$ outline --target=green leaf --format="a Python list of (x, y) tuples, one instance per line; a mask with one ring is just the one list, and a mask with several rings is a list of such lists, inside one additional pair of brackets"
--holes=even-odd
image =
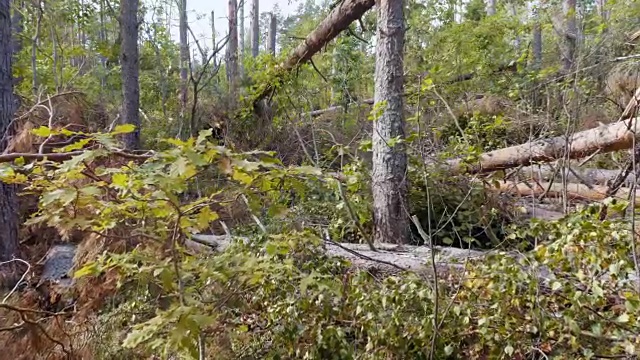
[(128, 175), (124, 173), (117, 173), (112, 175), (112, 185), (117, 188), (126, 188), (128, 183)]
[(47, 137), (51, 135), (52, 133), (51, 129), (48, 129), (50, 128), (44, 126), (40, 126), (40, 127), (31, 131), (32, 133), (33, 134), (40, 137)]
[(562, 284), (558, 281), (554, 281), (551, 286), (551, 290), (554, 291), (559, 290), (562, 286)]
[(113, 135), (121, 134), (130, 133), (134, 131), (136, 127), (132, 124), (119, 124), (121, 125), (117, 125), (111, 133)]

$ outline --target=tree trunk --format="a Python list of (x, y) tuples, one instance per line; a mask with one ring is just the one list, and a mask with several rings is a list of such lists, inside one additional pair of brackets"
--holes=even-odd
[[(308, 61), (330, 41), (334, 39), (338, 34), (344, 30), (354, 21), (360, 18), (367, 11), (374, 6), (376, 0), (344, 0), (335, 7), (306, 38), (299, 46), (295, 48), (287, 60), (280, 66), (282, 74), (287, 73), (297, 68)], [(272, 92), (274, 88), (274, 84), (268, 84), (253, 102), (256, 107), (260, 101)]]
[(275, 56), (276, 54), (276, 42), (277, 22), (276, 17), (274, 13), (270, 13), (270, 23), (268, 37), (268, 51), (271, 55)]
[(31, 63), (32, 69), (32, 90), (35, 97), (38, 93), (38, 87), (37, 64), (37, 48), (40, 36), (41, 23), (43, 15), (41, 4), (37, 5), (38, 16), (36, 20), (36, 29), (32, 41)]
[(382, 114), (374, 120), (373, 131), (373, 157), (372, 184), (375, 233), (374, 240), (380, 242), (407, 243), (409, 239), (409, 222), (407, 200), (408, 185), (406, 176), (407, 164), (406, 152), (403, 144), (389, 145), (393, 139), (404, 139), (403, 88), (404, 16), (403, 1), (389, 0), (378, 0), (377, 38), (376, 51), (375, 86), (375, 106), (381, 106)]
[(534, 2), (532, 11), (533, 19), (534, 24), (533, 25), (532, 43), (533, 61), (534, 69), (539, 70), (541, 69), (542, 61), (542, 30), (540, 20), (540, 1)]
[(454, 173), (487, 173), (500, 170), (530, 165), (537, 162), (549, 162), (557, 160), (565, 156), (565, 150), (569, 159), (583, 158), (591, 155), (595, 152), (603, 153), (632, 148), (634, 134), (640, 132), (640, 127), (637, 123), (639, 119), (630, 119), (576, 133), (569, 140), (571, 147), (567, 149), (567, 139), (563, 136), (546, 139), (542, 139), (519, 145), (492, 151), (480, 155), (478, 161), (466, 165), (460, 159), (449, 160), (445, 166)]
[(573, 67), (575, 56), (577, 37), (576, 8), (576, 0), (563, 0), (564, 30), (564, 36), (562, 54), (561, 52), (562, 60), (562, 69), (565, 74), (570, 72)]
[[(0, 138), (6, 138), (0, 145), (0, 153), (6, 148), (9, 136), (4, 136), (6, 133), (11, 131), (10, 125), (14, 115), (15, 107), (15, 99), (13, 91), (12, 60), (13, 54), (12, 33), (10, 9), (10, 0), (0, 0)], [(0, 182), (0, 261), (5, 261), (10, 259), (18, 254), (18, 227), (19, 223), (16, 190), (14, 185), (7, 184)]]
[[(237, 53), (239, 72), (239, 77), (244, 77), (243, 61), (245, 53), (246, 48), (245, 41), (245, 25), (244, 21), (245, 17), (244, 15), (245, 3), (246, 0), (240, 0), (240, 6), (237, 10), (236, 14), (238, 14), (238, 18), (236, 21), (237, 26), (239, 26), (239, 50), (235, 53)], [(239, 25), (237, 24), (239, 20)]]
[(238, 44), (237, 21), (237, 4), (236, 0), (229, 0), (228, 7), (229, 15), (228, 19), (229, 29), (229, 38), (227, 46), (227, 74), (229, 82), (229, 90), (231, 98), (231, 102), (235, 104), (235, 100), (237, 92), (238, 70)]
[(179, 18), (180, 16), (179, 27), (180, 53), (180, 113), (181, 129), (184, 125), (186, 120), (185, 117), (188, 99), (188, 68), (190, 59), (187, 32), (188, 21), (187, 16), (187, 0), (179, 0)]
[(121, 58), (123, 94), (122, 121), (127, 124), (131, 124), (135, 126), (135, 130), (125, 136), (125, 147), (132, 150), (140, 148), (140, 133), (139, 100), (140, 95), (139, 82), (138, 30), (138, 12), (139, 0), (123, 0), (121, 4), (120, 22), (122, 39), (121, 44)]
[(487, 0), (486, 8), (486, 12), (488, 16), (492, 16), (496, 14), (496, 0)]
[(257, 57), (259, 53), (259, 38), (260, 34), (259, 29), (259, 0), (253, 0), (252, 4), (251, 13), (251, 43), (252, 57)]
[[(214, 11), (211, 11), (211, 21), (212, 41), (212, 50), (215, 51), (216, 51), (217, 46), (216, 43), (216, 37), (215, 20), (215, 16)], [(213, 62), (215, 63), (216, 58), (214, 56)]]

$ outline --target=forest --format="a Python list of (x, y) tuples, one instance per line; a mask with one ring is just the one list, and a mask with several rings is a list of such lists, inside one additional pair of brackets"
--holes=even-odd
[[(354, 0), (225, 0), (225, 13), (191, 10), (193, 0), (0, 0), (0, 360), (91, 359), (639, 359), (640, 354), (640, 199), (640, 136), (635, 136), (640, 115), (640, 2), (633, 0)], [(209, 23), (209, 33), (198, 33), (195, 23)]]

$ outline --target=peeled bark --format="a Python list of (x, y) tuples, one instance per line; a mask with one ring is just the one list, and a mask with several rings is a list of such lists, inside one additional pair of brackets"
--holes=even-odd
[(567, 149), (567, 139), (563, 136), (546, 139), (542, 139), (519, 145), (492, 151), (480, 155), (478, 161), (468, 164), (458, 159), (448, 161), (445, 166), (455, 173), (487, 173), (495, 171), (529, 165), (538, 162), (549, 162), (563, 158), (566, 152), (569, 159), (574, 159), (586, 157), (597, 151), (603, 153), (627, 149), (633, 146), (634, 131), (640, 130), (637, 124), (639, 118), (635, 118), (606, 125), (576, 133), (571, 137), (569, 142), (571, 146)]
[[(10, 0), (0, 0), (0, 139), (4, 139), (0, 145), (0, 152), (4, 151), (7, 145), (7, 137), (3, 135), (11, 131), (10, 125), (14, 115), (16, 102), (13, 91), (12, 60), (13, 52), (11, 19), (10, 10)], [(14, 185), (7, 184), (0, 182), (0, 261), (6, 261), (18, 254), (18, 212), (16, 190)]]
[(251, 43), (252, 57), (257, 57), (259, 53), (259, 38), (260, 34), (259, 29), (259, 0), (253, 0), (252, 4), (251, 13)]
[(187, 28), (188, 24), (187, 13), (187, 0), (179, 0), (179, 14), (180, 18), (179, 25), (180, 55), (180, 119), (184, 125), (188, 98), (188, 68), (190, 59), (188, 41)]
[(121, 43), (121, 59), (123, 91), (123, 96), (122, 119), (124, 123), (135, 125), (135, 130), (125, 136), (125, 145), (128, 150), (140, 149), (140, 133), (139, 100), (140, 95), (139, 82), (138, 28), (138, 12), (139, 0), (123, 0), (121, 4), (121, 10), (120, 17), (122, 42)]
[(406, 177), (407, 163), (406, 151), (403, 144), (389, 145), (396, 138), (404, 139), (403, 83), (404, 21), (403, 2), (392, 0), (379, 0), (377, 4), (378, 11), (375, 79), (375, 104), (381, 106), (382, 114), (374, 120), (372, 141), (373, 145), (372, 189), (373, 197), (373, 215), (375, 230), (374, 241), (381, 242), (407, 243), (409, 239), (409, 222), (407, 200), (408, 185)]
[(268, 48), (267, 48), (269, 53), (274, 56), (276, 55), (276, 38), (277, 26), (277, 22), (275, 14), (271, 13), (270, 16), (270, 24), (268, 36)]
[[(284, 63), (280, 65), (280, 69), (283, 75), (297, 68), (308, 61), (330, 41), (349, 26), (354, 21), (360, 18), (363, 14), (374, 6), (376, 0), (344, 0), (338, 4), (328, 15), (306, 38), (303, 43), (296, 47), (290, 56)], [(274, 84), (268, 84), (253, 102), (255, 106), (263, 99), (272, 92), (274, 88)]]

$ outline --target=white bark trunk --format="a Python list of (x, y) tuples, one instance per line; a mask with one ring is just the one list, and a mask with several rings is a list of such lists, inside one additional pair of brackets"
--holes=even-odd
[(487, 0), (486, 8), (486, 12), (488, 16), (491, 16), (496, 14), (496, 0)]
[(383, 112), (374, 122), (373, 139), (373, 161), (372, 182), (375, 234), (374, 241), (381, 242), (406, 243), (409, 239), (409, 219), (406, 195), (408, 187), (406, 176), (407, 160), (404, 145), (400, 144), (390, 147), (390, 142), (397, 138), (404, 138), (403, 87), (404, 10), (402, 1), (388, 0), (377, 0), (378, 11), (375, 79), (375, 104), (382, 107)]

